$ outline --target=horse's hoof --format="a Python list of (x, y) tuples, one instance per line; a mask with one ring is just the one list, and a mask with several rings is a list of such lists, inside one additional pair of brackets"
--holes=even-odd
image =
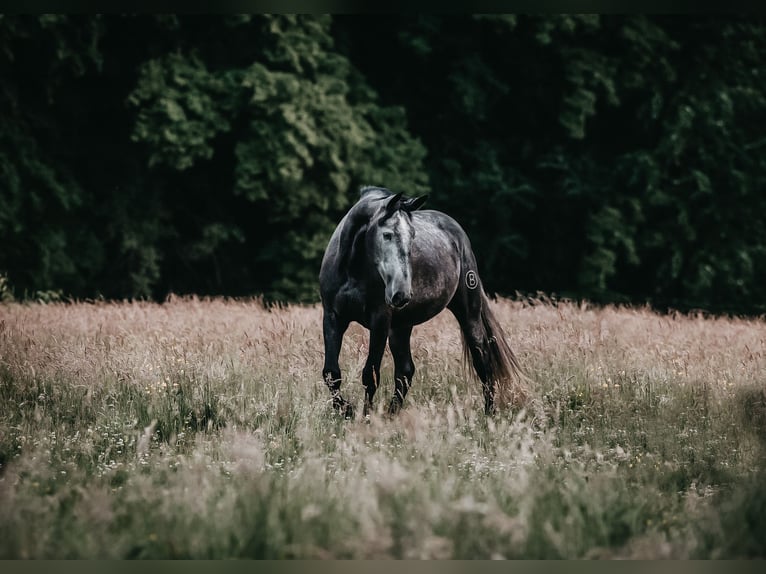
[(398, 415), (402, 408), (403, 404), (397, 400), (393, 400), (390, 404), (388, 410), (388, 415), (390, 416), (394, 416)]
[(340, 411), (343, 416), (345, 420), (353, 420), (355, 416), (355, 409), (350, 403), (346, 402), (340, 407)]
[(333, 409), (346, 420), (350, 420), (354, 418), (355, 414), (355, 410), (353, 406), (348, 402), (344, 399), (340, 397), (335, 397), (332, 403)]

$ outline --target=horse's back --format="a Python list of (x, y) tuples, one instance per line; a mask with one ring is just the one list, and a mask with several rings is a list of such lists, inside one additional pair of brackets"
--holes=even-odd
[(434, 210), (423, 210), (413, 213), (413, 221), (416, 231), (415, 239), (413, 243), (413, 255), (418, 258), (420, 263), (426, 267), (437, 266), (442, 266), (448, 263), (456, 263), (446, 268), (442, 267), (444, 272), (454, 271), (459, 272), (461, 263), (465, 252), (470, 250), (470, 242), (467, 235), (458, 222), (448, 215), (442, 212)]

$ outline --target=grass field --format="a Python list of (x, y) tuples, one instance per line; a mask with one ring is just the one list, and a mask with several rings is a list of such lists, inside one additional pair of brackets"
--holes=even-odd
[[(414, 330), (413, 352), (418, 370), (403, 412), (392, 419), (379, 412), (368, 420), (343, 421), (333, 414), (322, 379), (321, 309), (297, 306), (268, 311), (257, 302), (173, 299), (166, 303), (0, 304), (0, 558), (717, 558), (766, 557), (766, 482), (763, 468), (766, 427), (766, 323), (762, 320), (659, 315), (648, 310), (503, 300), (492, 304), (533, 384), (534, 402), (527, 410), (484, 417), (481, 388), (464, 370), (457, 324), (447, 313)], [(362, 405), (361, 369), (366, 356), (367, 332), (355, 325), (347, 334), (341, 356), (346, 397)], [(391, 359), (387, 352), (376, 406), (386, 407), (393, 387)]]

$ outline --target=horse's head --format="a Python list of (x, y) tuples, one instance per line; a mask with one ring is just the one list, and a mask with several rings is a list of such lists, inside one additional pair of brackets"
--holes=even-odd
[(415, 234), (411, 213), (422, 206), (428, 196), (403, 200), (401, 193), (389, 197), (372, 218), (367, 234), (368, 250), (375, 267), (385, 286), (385, 301), (391, 307), (400, 309), (407, 305), (412, 297), (411, 247)]

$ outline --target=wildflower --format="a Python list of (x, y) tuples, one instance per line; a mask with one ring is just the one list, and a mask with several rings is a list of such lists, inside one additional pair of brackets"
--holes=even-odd
[(321, 510), (316, 504), (310, 503), (302, 509), (301, 514), (301, 520), (305, 522), (310, 520), (321, 515)]

